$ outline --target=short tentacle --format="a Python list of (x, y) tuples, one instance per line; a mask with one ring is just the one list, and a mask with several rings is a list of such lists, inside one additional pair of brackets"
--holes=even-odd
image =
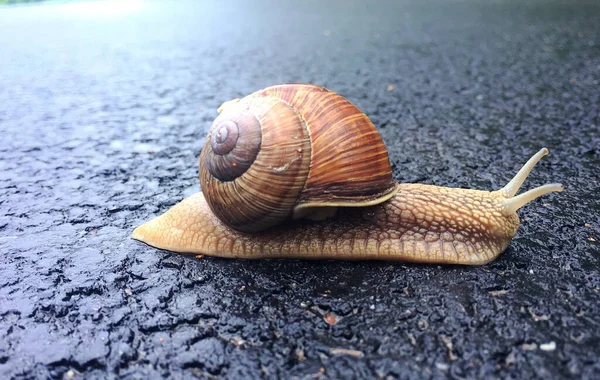
[(553, 184), (547, 184), (530, 190), (526, 192), (515, 197), (509, 199), (503, 202), (505, 209), (505, 213), (513, 213), (528, 203), (546, 194), (553, 192), (562, 192), (564, 188), (562, 184), (557, 183)]

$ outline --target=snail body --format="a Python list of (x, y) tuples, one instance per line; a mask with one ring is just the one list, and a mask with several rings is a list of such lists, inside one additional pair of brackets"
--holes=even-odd
[(212, 125), (201, 153), (199, 174), (202, 192), (188, 197), (162, 215), (135, 229), (131, 237), (158, 248), (178, 252), (234, 258), (300, 258), (362, 260), (369, 259), (473, 265), (484, 264), (494, 259), (505, 250), (519, 228), (518, 208), (544, 194), (563, 190), (560, 184), (545, 185), (516, 196), (517, 191), (535, 165), (549, 151), (543, 147), (502, 190), (492, 191), (451, 188), (419, 184), (399, 184), (394, 180), (386, 149), (379, 134), (367, 116), (345, 98), (322, 87), (292, 84), (269, 87), (241, 99), (224, 103)]

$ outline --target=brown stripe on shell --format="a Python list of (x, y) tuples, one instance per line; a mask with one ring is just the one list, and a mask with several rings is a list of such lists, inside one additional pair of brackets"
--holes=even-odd
[(354, 105), (339, 94), (318, 86), (289, 84), (269, 87), (256, 93), (280, 98), (299, 111), (308, 126), (312, 145), (311, 169), (298, 204), (304, 207), (314, 204), (323, 205), (331, 201), (337, 204), (343, 203), (348, 206), (374, 201), (379, 198), (385, 199), (396, 189), (387, 150), (381, 137), (369, 118)]
[[(276, 98), (250, 96), (242, 99), (239, 103), (226, 107), (220, 117), (234, 117), (230, 115), (242, 114), (250, 112), (260, 122), (262, 135), (261, 148), (251, 166), (233, 181), (221, 181), (211, 176), (205, 161), (213, 154), (211, 144), (207, 139), (201, 153), (200, 176), (201, 186), (211, 210), (226, 224), (232, 228), (247, 232), (262, 230), (279, 223), (290, 217), (299, 194), (304, 187), (310, 164), (310, 142), (305, 124), (293, 108)], [(240, 140), (244, 132), (240, 130)]]

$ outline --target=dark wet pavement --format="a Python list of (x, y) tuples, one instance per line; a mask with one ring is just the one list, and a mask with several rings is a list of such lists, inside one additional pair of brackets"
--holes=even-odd
[[(242, 378), (596, 378), (600, 377), (600, 202), (598, 198), (600, 158), (600, 4), (594, 1), (487, 2), (464, 1), (360, 3), (340, 2), (137, 3), (109, 8), (100, 3), (0, 8), (0, 378), (155, 378), (163, 376)], [(323, 85), (346, 96), (370, 116), (386, 141), (397, 181), (487, 189), (501, 188), (530, 156), (545, 145), (550, 151), (525, 184), (525, 189), (551, 182), (563, 182), (566, 192), (546, 196), (521, 210), (522, 228), (500, 259), (481, 267), (430, 266), (380, 262), (241, 261), (185, 256), (153, 249), (128, 238), (133, 228), (198, 190), (197, 161), (204, 138), (221, 102), (282, 82), (307, 82)]]

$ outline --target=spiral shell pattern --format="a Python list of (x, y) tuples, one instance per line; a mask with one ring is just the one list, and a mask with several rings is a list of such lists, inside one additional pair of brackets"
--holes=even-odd
[(368, 118), (355, 106), (343, 97), (322, 87), (290, 84), (270, 87), (256, 92), (240, 100), (224, 104), (222, 112), (213, 122), (200, 157), (200, 177), (202, 190), (211, 209), (224, 223), (235, 229), (248, 232), (258, 231), (283, 222), (300, 209), (333, 206), (360, 206), (380, 203), (395, 193), (396, 184), (392, 177), (387, 151), (379, 134)]

